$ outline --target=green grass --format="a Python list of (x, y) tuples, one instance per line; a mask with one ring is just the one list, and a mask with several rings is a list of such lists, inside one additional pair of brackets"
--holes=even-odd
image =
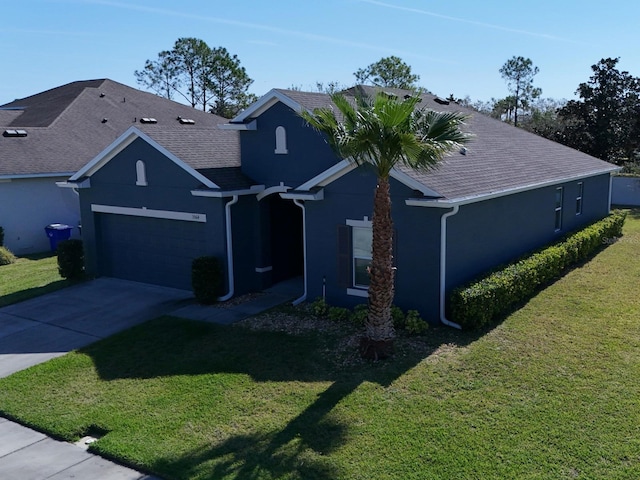
[(25, 300), (69, 286), (71, 282), (60, 277), (57, 265), (57, 255), (49, 253), (19, 257), (15, 263), (8, 265), (0, 266), (0, 307)]
[(472, 334), (434, 327), (421, 339), (399, 338), (399, 354), (391, 361), (372, 363), (361, 361), (337, 329), (293, 336), (284, 333), (251, 331), (239, 326), (226, 327), (162, 317), (79, 351), (0, 380), (0, 413), (70, 441), (89, 431), (107, 433), (93, 447), (97, 452), (171, 479), (598, 479), (640, 479), (640, 300), (637, 289), (640, 272), (640, 215), (632, 212), (625, 227), (625, 236), (533, 298), (530, 302), (493, 329)]

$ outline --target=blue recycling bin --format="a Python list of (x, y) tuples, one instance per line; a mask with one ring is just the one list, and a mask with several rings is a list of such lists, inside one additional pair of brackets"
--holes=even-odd
[(51, 252), (56, 252), (58, 243), (62, 241), (70, 239), (72, 228), (74, 227), (64, 224), (55, 223), (49, 225), (45, 227), (45, 231), (49, 239), (50, 243)]

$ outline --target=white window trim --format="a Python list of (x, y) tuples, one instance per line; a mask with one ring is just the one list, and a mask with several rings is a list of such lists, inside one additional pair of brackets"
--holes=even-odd
[[(347, 295), (353, 296), (364, 297), (368, 297), (368, 286), (360, 286), (355, 284), (355, 268), (354, 261), (356, 257), (353, 254), (353, 243), (352, 246), (351, 260), (352, 266), (352, 287), (347, 288)], [(362, 220), (346, 219), (346, 225), (351, 227), (362, 228), (372, 228), (372, 223), (368, 216), (364, 216)]]
[[(559, 190), (560, 192), (560, 204), (555, 207), (554, 214), (554, 220), (555, 232), (558, 232), (562, 230), (562, 223), (563, 225), (562, 218), (564, 198), (564, 187), (557, 187), (555, 190), (556, 195)], [(560, 213), (559, 222), (559, 226), (557, 220), (559, 212)]]
[(368, 288), (347, 288), (347, 295), (361, 297), (367, 298), (368, 296)]
[(136, 163), (136, 186), (146, 186), (148, 185), (146, 175), (146, 167), (144, 161), (140, 160), (139, 159)]
[(372, 223), (371, 220), (369, 220), (367, 216), (363, 216), (363, 220), (358, 220), (346, 219), (346, 225), (353, 227), (357, 227), (370, 228), (372, 227)]
[(286, 130), (284, 126), (278, 126), (275, 130), (275, 141), (276, 147), (274, 153), (277, 154), (288, 154), (287, 143), (287, 134)]
[(578, 182), (578, 194), (576, 198), (576, 216), (578, 216), (582, 214), (583, 210), (583, 206), (584, 186), (584, 182)]

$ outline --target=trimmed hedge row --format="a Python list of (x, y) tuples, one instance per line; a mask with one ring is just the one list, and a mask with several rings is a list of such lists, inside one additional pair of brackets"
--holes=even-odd
[(554, 244), (454, 290), (450, 297), (451, 319), (465, 328), (479, 328), (492, 322), (529, 298), (541, 287), (558, 278), (570, 267), (587, 258), (602, 246), (612, 243), (621, 235), (627, 212), (614, 211), (611, 215), (573, 234)]

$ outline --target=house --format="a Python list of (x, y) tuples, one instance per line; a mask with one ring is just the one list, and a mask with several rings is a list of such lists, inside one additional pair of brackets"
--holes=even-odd
[[(226, 297), (258, 290), (285, 279), (301, 276), (304, 284), (298, 301), (324, 296), (330, 304), (348, 306), (366, 301), (368, 280), (366, 270), (370, 256), (372, 201), (377, 178), (371, 169), (336, 157), (322, 136), (302, 121), (297, 112), (331, 105), (330, 95), (275, 89), (218, 129), (192, 129), (189, 139), (154, 125), (133, 126), (66, 182), (79, 190), (88, 270), (92, 274), (109, 275), (189, 289), (190, 260), (198, 255), (216, 255), (223, 259), (227, 268)], [(396, 304), (405, 309), (417, 309), (427, 321), (450, 323), (446, 316), (446, 297), (452, 288), (609, 214), (612, 165), (429, 94), (422, 94), (422, 107), (470, 114), (466, 127), (474, 136), (470, 143), (429, 172), (416, 172), (401, 166), (392, 172), (392, 204), (395, 233)], [(346, 95), (373, 94), (371, 87), (353, 87)], [(387, 94), (401, 96), (411, 93), (387, 88)]]
[(107, 79), (98, 79), (71, 83), (2, 105), (0, 111), (0, 223), (4, 230), (6, 246), (16, 254), (34, 253), (49, 250), (49, 243), (43, 227), (53, 223), (64, 223), (74, 227), (73, 236), (79, 236), (80, 213), (78, 195), (71, 189), (57, 189), (56, 183), (67, 179), (98, 154), (132, 125), (139, 125), (145, 122), (156, 122), (161, 125), (172, 125), (185, 130), (195, 125), (212, 129), (224, 119)]

